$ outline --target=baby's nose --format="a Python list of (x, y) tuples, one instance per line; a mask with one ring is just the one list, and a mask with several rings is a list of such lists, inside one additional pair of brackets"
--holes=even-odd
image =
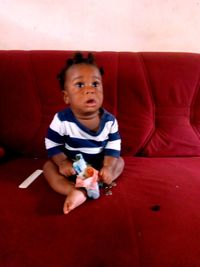
[(88, 90), (87, 89), (86, 94), (94, 94), (94, 91), (92, 90)]
[(85, 89), (85, 94), (94, 94), (95, 91), (93, 87), (89, 86), (88, 85)]

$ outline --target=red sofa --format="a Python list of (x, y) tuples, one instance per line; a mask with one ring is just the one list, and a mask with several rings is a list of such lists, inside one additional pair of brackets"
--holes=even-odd
[(0, 51), (0, 158), (0, 266), (7, 267), (150, 267), (200, 267), (200, 54), (190, 53), (148, 52), (137, 53), (131, 52), (95, 52), (97, 63), (105, 68), (104, 85), (105, 98), (104, 107), (117, 116), (122, 138), (122, 154), (125, 160), (125, 170), (118, 180), (111, 196), (102, 195), (98, 200), (90, 200), (66, 216), (62, 214), (62, 208), (65, 197), (54, 192), (47, 184), (43, 176), (39, 176), (28, 188), (22, 189), (17, 186), (36, 169), (41, 169), (46, 157), (44, 146), (44, 138), (47, 127), (52, 118), (53, 114), (64, 107), (56, 76), (68, 56), (73, 54), (69, 51)]

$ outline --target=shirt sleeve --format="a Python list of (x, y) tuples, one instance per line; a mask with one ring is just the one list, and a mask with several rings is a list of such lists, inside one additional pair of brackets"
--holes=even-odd
[(121, 136), (120, 138), (118, 123), (116, 119), (115, 118), (112, 125), (111, 126), (108, 141), (105, 147), (105, 152), (104, 154), (108, 156), (118, 157), (120, 156), (121, 148)]
[(54, 116), (54, 117), (48, 129), (47, 134), (45, 140), (45, 146), (47, 151), (48, 157), (52, 157), (57, 154), (64, 152), (65, 148), (64, 137), (62, 126), (62, 123), (59, 118), (58, 113)]

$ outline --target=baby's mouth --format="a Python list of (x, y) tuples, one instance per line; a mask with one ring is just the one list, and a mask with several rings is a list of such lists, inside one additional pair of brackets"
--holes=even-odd
[(96, 100), (94, 99), (88, 99), (86, 102), (87, 105), (91, 106), (96, 105)]

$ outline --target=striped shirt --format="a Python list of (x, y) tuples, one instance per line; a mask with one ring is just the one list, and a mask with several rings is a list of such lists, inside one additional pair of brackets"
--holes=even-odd
[(71, 109), (68, 108), (60, 112), (56, 113), (50, 125), (45, 139), (45, 143), (49, 158), (62, 152), (66, 154), (66, 156), (75, 161), (75, 155), (81, 153), (86, 161), (87, 162), (95, 166), (97, 162), (102, 162), (104, 155), (118, 157), (120, 156), (121, 144), (121, 139), (118, 130), (118, 124), (116, 118), (111, 114), (104, 109), (101, 109), (102, 116), (99, 128), (96, 132), (92, 131), (80, 123), (75, 117)]

